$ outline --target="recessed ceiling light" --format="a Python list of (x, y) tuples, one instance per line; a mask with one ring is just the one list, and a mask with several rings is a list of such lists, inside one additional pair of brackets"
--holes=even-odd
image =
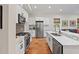
[(50, 8), (51, 8), (51, 6), (47, 7)]
[(37, 8), (37, 6), (34, 6), (34, 8)]
[(64, 11), (62, 10), (64, 9), (59, 9), (60, 12)]

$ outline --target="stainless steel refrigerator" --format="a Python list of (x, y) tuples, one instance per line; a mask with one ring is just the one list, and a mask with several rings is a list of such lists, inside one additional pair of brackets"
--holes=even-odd
[(36, 33), (36, 37), (39, 37), (40, 38), (44, 36), (44, 26), (43, 21), (36, 21), (36, 27), (35, 31)]

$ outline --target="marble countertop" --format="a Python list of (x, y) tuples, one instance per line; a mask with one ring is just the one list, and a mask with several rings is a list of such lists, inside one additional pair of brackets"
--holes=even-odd
[(79, 41), (77, 41), (66, 36), (62, 34), (60, 35), (62, 36), (55, 36), (50, 33), (56, 33), (52, 31), (47, 31), (47, 33), (57, 40), (57, 41), (63, 45), (79, 45)]

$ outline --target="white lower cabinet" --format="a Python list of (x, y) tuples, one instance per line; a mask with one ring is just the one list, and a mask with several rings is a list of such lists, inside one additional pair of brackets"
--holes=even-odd
[(24, 36), (18, 36), (16, 39), (16, 52), (19, 54), (24, 54), (25, 53), (25, 49), (24, 40)]
[(51, 48), (51, 53), (53, 49), (52, 50), (53, 45), (52, 41), (53, 43), (52, 38), (48, 33), (47, 35), (47, 40), (50, 50)]
[(48, 37), (47, 36), (46, 32), (48, 31), (44, 31), (44, 37)]
[(29, 31), (31, 35), (31, 37), (35, 37), (35, 30), (31, 30)]

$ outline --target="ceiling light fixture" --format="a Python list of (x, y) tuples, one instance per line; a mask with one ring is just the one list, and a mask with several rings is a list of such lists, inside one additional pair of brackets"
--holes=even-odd
[(47, 7), (50, 8), (51, 8), (51, 6)]
[(59, 9), (60, 12), (64, 11), (62, 10), (64, 9)]
[(34, 6), (34, 8), (37, 8), (37, 6)]
[(29, 3), (28, 6), (31, 11), (32, 11), (31, 5)]

